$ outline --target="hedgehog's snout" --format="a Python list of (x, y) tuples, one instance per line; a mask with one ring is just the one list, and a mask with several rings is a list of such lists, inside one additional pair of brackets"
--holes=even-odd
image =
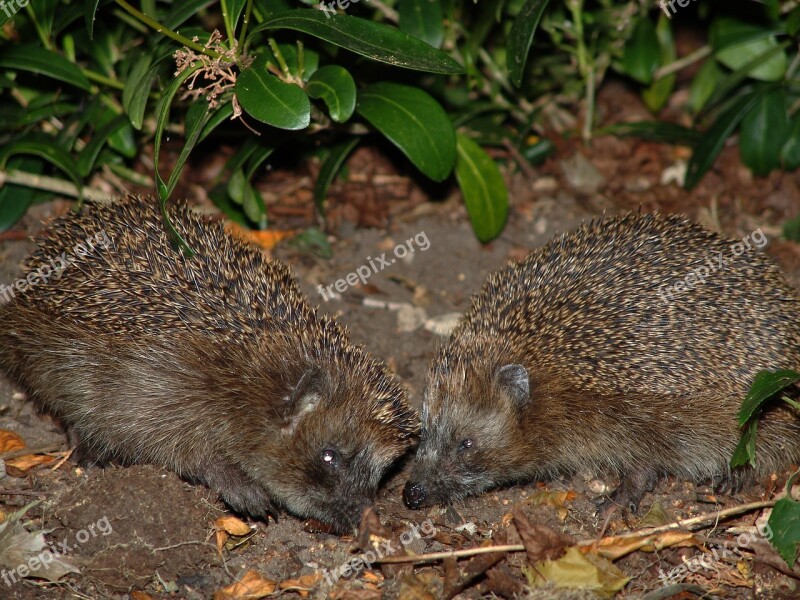
[(412, 509), (416, 509), (421, 507), (428, 495), (424, 484), (420, 483), (416, 483), (409, 480), (406, 484), (403, 491), (403, 500), (408, 507)]

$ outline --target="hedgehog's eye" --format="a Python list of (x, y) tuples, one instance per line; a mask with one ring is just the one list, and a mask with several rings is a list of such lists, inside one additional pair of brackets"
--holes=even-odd
[(327, 465), (332, 468), (338, 468), (340, 461), (339, 453), (335, 449), (327, 448), (322, 451), (321, 456), (322, 461)]
[(459, 446), (459, 452), (471, 449), (474, 445), (474, 441), (470, 438), (467, 438), (462, 441)]

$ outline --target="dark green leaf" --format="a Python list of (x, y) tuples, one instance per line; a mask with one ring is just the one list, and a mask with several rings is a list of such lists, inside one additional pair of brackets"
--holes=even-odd
[(209, 193), (209, 195), (215, 204), (223, 213), (227, 218), (241, 226), (247, 228), (251, 227), (239, 206), (232, 203), (227, 193), (225, 185), (221, 184), (214, 187)]
[(275, 146), (266, 144), (263, 140), (258, 145), (253, 153), (248, 157), (245, 169), (245, 174), (247, 179), (250, 180), (258, 169), (273, 153), (275, 149)]
[(709, 31), (709, 42), (713, 49), (718, 52), (727, 48), (771, 37), (782, 32), (780, 29), (768, 28), (729, 17), (721, 17), (714, 20), (711, 25)]
[(222, 0), (223, 15), (228, 31), (235, 35), (237, 23), (246, 4), (246, 0)]
[[(30, 187), (9, 183), (0, 187), (0, 232), (8, 230), (24, 215), (27, 210), (37, 199), (43, 195), (40, 191)], [(42, 171), (43, 162), (39, 159), (25, 156), (10, 158), (7, 164), (8, 170), (14, 170), (39, 175)]]
[(444, 36), (442, 7), (439, 0), (403, 0), (398, 6), (399, 18), (399, 30), (420, 39), (437, 49), (441, 46)]
[(356, 98), (356, 88), (354, 80), (347, 70), (337, 65), (329, 65), (321, 68), (310, 78), (305, 88), (306, 93), (313, 98), (323, 100), (327, 106), (331, 118), (337, 122), (345, 122), (351, 117), (355, 108)]
[[(710, 34), (710, 41), (715, 51), (716, 58), (723, 64), (733, 70), (738, 70), (754, 60), (768, 52), (773, 51), (779, 46), (776, 36), (779, 31), (772, 28), (767, 28), (725, 17), (716, 20), (712, 23)], [(785, 51), (770, 53), (770, 58), (749, 71), (749, 76), (763, 81), (776, 81), (782, 78), (785, 73), (787, 60)]]
[(768, 93), (771, 89), (775, 89), (775, 84), (765, 86), (754, 92), (742, 95), (724, 112), (720, 115), (694, 148), (692, 156), (687, 164), (687, 173), (684, 185), (685, 189), (692, 189), (700, 180), (712, 165), (721, 151), (726, 141), (736, 128), (742, 119), (755, 105), (763, 94)]
[(640, 17), (630, 37), (626, 42), (622, 59), (622, 66), (624, 73), (640, 83), (648, 84), (652, 82), (653, 76), (660, 63), (660, 49), (655, 27), (648, 17)]
[[(648, 109), (653, 112), (661, 110), (667, 103), (673, 91), (677, 76), (676, 74), (672, 74), (653, 82), (649, 88), (645, 89), (642, 93), (643, 100)], [(677, 56), (670, 19), (661, 13), (656, 29), (659, 47), (659, 67), (672, 63)]]
[(395, 83), (384, 82), (370, 85), (358, 94), (357, 111), (394, 144), (426, 175), (436, 181), (441, 181), (449, 175), (454, 165), (456, 156), (455, 131), (445, 112), (436, 100), (420, 89)]
[(796, 112), (792, 119), (789, 128), (789, 134), (781, 152), (781, 159), (785, 170), (793, 170), (800, 167), (800, 112)]
[(242, 205), (244, 198), (244, 192), (247, 182), (244, 173), (242, 169), (238, 169), (233, 172), (227, 184), (227, 193), (231, 200), (237, 204)]
[(507, 43), (507, 65), (512, 82), (518, 87), (521, 85), (526, 63), (533, 38), (544, 11), (548, 4), (548, 0), (527, 0), (512, 24)]
[(91, 84), (78, 67), (56, 52), (32, 44), (29, 45), (6, 46), (0, 50), (0, 68), (5, 68), (32, 72), (65, 82), (87, 91), (91, 89)]
[(598, 133), (606, 133), (622, 137), (633, 137), (663, 143), (673, 144), (692, 145), (698, 142), (704, 136), (699, 132), (678, 124), (661, 121), (638, 121), (640, 122), (621, 123), (601, 129)]
[(200, 135), (199, 142), (203, 141), (206, 137), (212, 133), (214, 129), (226, 121), (230, 120), (233, 114), (233, 103), (229, 101), (218, 106), (209, 118), (207, 123)]
[(304, 91), (296, 85), (283, 82), (266, 70), (267, 57), (262, 55), (240, 73), (235, 88), (237, 97), (243, 109), (253, 117), (272, 126), (288, 130), (304, 129), (310, 122), (310, 101)]
[(92, 39), (95, 19), (97, 10), (100, 0), (84, 0), (84, 19), (89, 38)]
[(457, 74), (463, 72), (463, 68), (446, 54), (413, 37), (390, 26), (347, 15), (328, 15), (321, 10), (309, 9), (296, 9), (267, 18), (263, 23), (253, 30), (253, 34), (259, 31), (286, 28), (302, 32), (326, 41), (376, 61), (410, 69), (443, 74)]
[(267, 225), (266, 207), (260, 193), (256, 190), (253, 187), (249, 182), (245, 182), (243, 203), (242, 204), (245, 215), (256, 225), (258, 229), (265, 229)]
[[(187, 20), (198, 13), (203, 9), (214, 3), (214, 0), (180, 0), (182, 1), (172, 3), (172, 9), (163, 21), (163, 25), (168, 29), (177, 30)], [(181, 29), (181, 34), (186, 35), (185, 31)]]
[(781, 151), (787, 139), (789, 131), (786, 102), (786, 95), (783, 88), (778, 88), (761, 96), (754, 106), (744, 117), (741, 124), (739, 142), (740, 155), (743, 163), (749, 167), (756, 176), (764, 176), (780, 166)]
[(44, 35), (49, 38), (52, 34), (53, 23), (57, 6), (61, 2), (58, 0), (30, 0), (30, 7), (39, 26)]
[(744, 430), (731, 459), (730, 464), (731, 468), (741, 467), (747, 465), (755, 466), (756, 450), (755, 444), (756, 440), (758, 421), (754, 420), (748, 423), (744, 428)]
[(310, 253), (324, 259), (328, 259), (332, 257), (333, 253), (329, 242), (325, 233), (315, 228), (310, 228), (286, 242), (286, 245), (305, 253)]
[(111, 135), (125, 126), (128, 120), (125, 115), (118, 115), (93, 134), (89, 142), (79, 155), (77, 164), (81, 176), (86, 177), (91, 173), (98, 155)]
[(762, 55), (757, 57), (739, 69), (728, 75), (718, 83), (711, 97), (706, 103), (698, 116), (698, 120), (704, 117), (712, 109), (725, 102), (736, 93), (742, 82), (748, 78), (750, 72), (768, 61), (779, 52), (783, 52), (785, 48), (790, 44), (786, 41), (781, 43), (779, 47), (774, 48)]
[(699, 113), (704, 107), (725, 75), (717, 62), (713, 57), (706, 60), (693, 79), (690, 88), (689, 105), (695, 113)]
[(481, 242), (488, 242), (497, 237), (503, 230), (508, 215), (508, 192), (502, 175), (494, 162), (483, 149), (465, 135), (457, 133), (457, 147), (458, 157), (455, 169), (457, 181), (462, 192), (474, 231)]
[(800, 215), (784, 222), (782, 229), (783, 237), (789, 241), (800, 242)]
[(148, 53), (141, 56), (130, 71), (122, 93), (122, 101), (123, 107), (130, 117), (131, 123), (135, 129), (140, 130), (144, 119), (144, 113), (152, 85), (157, 76), (158, 67), (151, 67), (152, 55)]
[(754, 414), (758, 412), (765, 402), (787, 387), (800, 380), (800, 373), (792, 370), (785, 369), (776, 371), (760, 371), (756, 376), (738, 414), (738, 422), (740, 426), (748, 422)]
[(64, 150), (53, 143), (51, 139), (41, 136), (31, 134), (17, 138), (0, 149), (0, 168), (5, 168), (6, 163), (10, 156), (23, 154), (37, 156), (45, 160), (66, 174), (75, 185), (79, 193), (82, 189), (81, 176), (77, 165), (71, 156)]
[[(186, 80), (194, 74), (203, 65), (198, 61), (186, 69), (174, 79), (163, 95), (158, 106), (156, 127), (154, 137), (154, 168), (159, 198), (162, 202), (166, 202), (171, 193), (171, 189), (169, 189), (160, 175), (158, 166), (163, 134), (168, 124), (168, 119), (172, 101)], [(180, 168), (176, 165), (175, 170), (180, 172)], [(176, 236), (178, 232), (171, 228)]]
[(795, 501), (791, 495), (792, 484), (797, 476), (796, 472), (786, 483), (787, 496), (778, 500), (773, 508), (767, 524), (767, 536), (770, 542), (779, 553), (791, 570), (797, 559), (797, 549), (800, 542), (800, 502)]
[(339, 172), (340, 169), (347, 157), (359, 141), (359, 137), (354, 137), (331, 148), (327, 158), (322, 165), (314, 187), (314, 198), (315, 204), (320, 214), (324, 215), (324, 205), (329, 187)]

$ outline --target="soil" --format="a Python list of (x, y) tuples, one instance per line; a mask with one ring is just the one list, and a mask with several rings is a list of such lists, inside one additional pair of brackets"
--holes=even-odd
[[(0, 480), (0, 507), (7, 515), (34, 500), (42, 500), (25, 515), (29, 531), (44, 530), (49, 543), (66, 542), (70, 550), (61, 557), (81, 570), (53, 582), (31, 578), (0, 582), (0, 598), (210, 598), (251, 571), (285, 588), (274, 593), (286, 598), (437, 598), (460, 576), (467, 579), (458, 598), (503, 597), (591, 598), (590, 592), (529, 591), (525, 555), (519, 552), (421, 565), (375, 565), (352, 576), (339, 578), (332, 573), (369, 547), (369, 537), (388, 539), (397, 554), (457, 550), (492, 543), (519, 543), (529, 525), (541, 536), (551, 529), (584, 541), (776, 496), (789, 473), (780, 473), (734, 496), (716, 495), (707, 487), (673, 479), (664, 480), (644, 500), (639, 517), (614, 512), (607, 521), (595, 515), (594, 499), (617, 484), (596, 473), (521, 485), (481, 495), (448, 508), (411, 512), (400, 499), (408, 465), (400, 469), (383, 489), (358, 538), (328, 534), (321, 525), (281, 514), (277, 521), (249, 522), (251, 534), (232, 538), (219, 550), (213, 523), (229, 514), (213, 492), (152, 465), (82, 469), (69, 460), (8, 474)], [(424, 186), (409, 172), (401, 170), (382, 146), (364, 146), (348, 161), (349, 179), (333, 185), (326, 224), (333, 255), (325, 259), (290, 242), (280, 244), (273, 254), (291, 264), (305, 292), (324, 311), (338, 316), (356, 339), (395, 370), (419, 405), (428, 360), (442, 339), (434, 326), (466, 308), (471, 293), (479, 288), (486, 274), (585, 220), (626, 210), (680, 212), (738, 239), (760, 228), (770, 241), (767, 249), (795, 284), (800, 284), (800, 251), (796, 244), (780, 240), (782, 223), (800, 212), (800, 174), (779, 172), (757, 180), (739, 163), (737, 146), (729, 146), (697, 189), (688, 194), (673, 182), (662, 183), (662, 175), (687, 156), (686, 149), (601, 136), (588, 147), (575, 140), (559, 141), (555, 156), (526, 176), (507, 166), (511, 208), (508, 225), (498, 240), (484, 246), (476, 240), (460, 198), (453, 188)], [(751, 511), (701, 532), (711, 548), (736, 548), (729, 556), (720, 556), (710, 568), (685, 569), (703, 555), (697, 543), (631, 552), (614, 563), (630, 581), (617, 596), (621, 598), (741, 598), (800, 598), (800, 585), (761, 538), (737, 545), (742, 528), (753, 527), (760, 511)], [(317, 165), (312, 163), (274, 171), (260, 183), (268, 196), (273, 227), (299, 230), (318, 224), (310, 194)], [(0, 378), (0, 430), (16, 431), (31, 450), (64, 452), (69, 446), (57, 423), (38, 413), (8, 381)], [(69, 205), (58, 201), (35, 206), (14, 229), (25, 234), (0, 236), (0, 284), (14, 281), (20, 260), (34, 247), (25, 237)], [(412, 240), (416, 250), (330, 300), (318, 292), (376, 257)], [(610, 84), (599, 98), (603, 112), (613, 115), (637, 101), (627, 90)], [(183, 192), (199, 205), (208, 203), (202, 191), (214, 168), (197, 164)], [(672, 583), (660, 576), (673, 573)]]

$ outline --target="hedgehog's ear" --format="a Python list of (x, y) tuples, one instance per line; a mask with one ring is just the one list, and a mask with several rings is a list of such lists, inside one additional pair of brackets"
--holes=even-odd
[(506, 394), (516, 408), (521, 408), (530, 400), (530, 384), (528, 372), (522, 365), (516, 364), (509, 364), (497, 369), (494, 380), (495, 384), (500, 390)]
[(314, 410), (328, 388), (329, 382), (328, 374), (322, 369), (315, 366), (305, 371), (300, 380), (286, 399), (286, 423), (282, 431), (290, 434), (294, 431), (303, 417)]

